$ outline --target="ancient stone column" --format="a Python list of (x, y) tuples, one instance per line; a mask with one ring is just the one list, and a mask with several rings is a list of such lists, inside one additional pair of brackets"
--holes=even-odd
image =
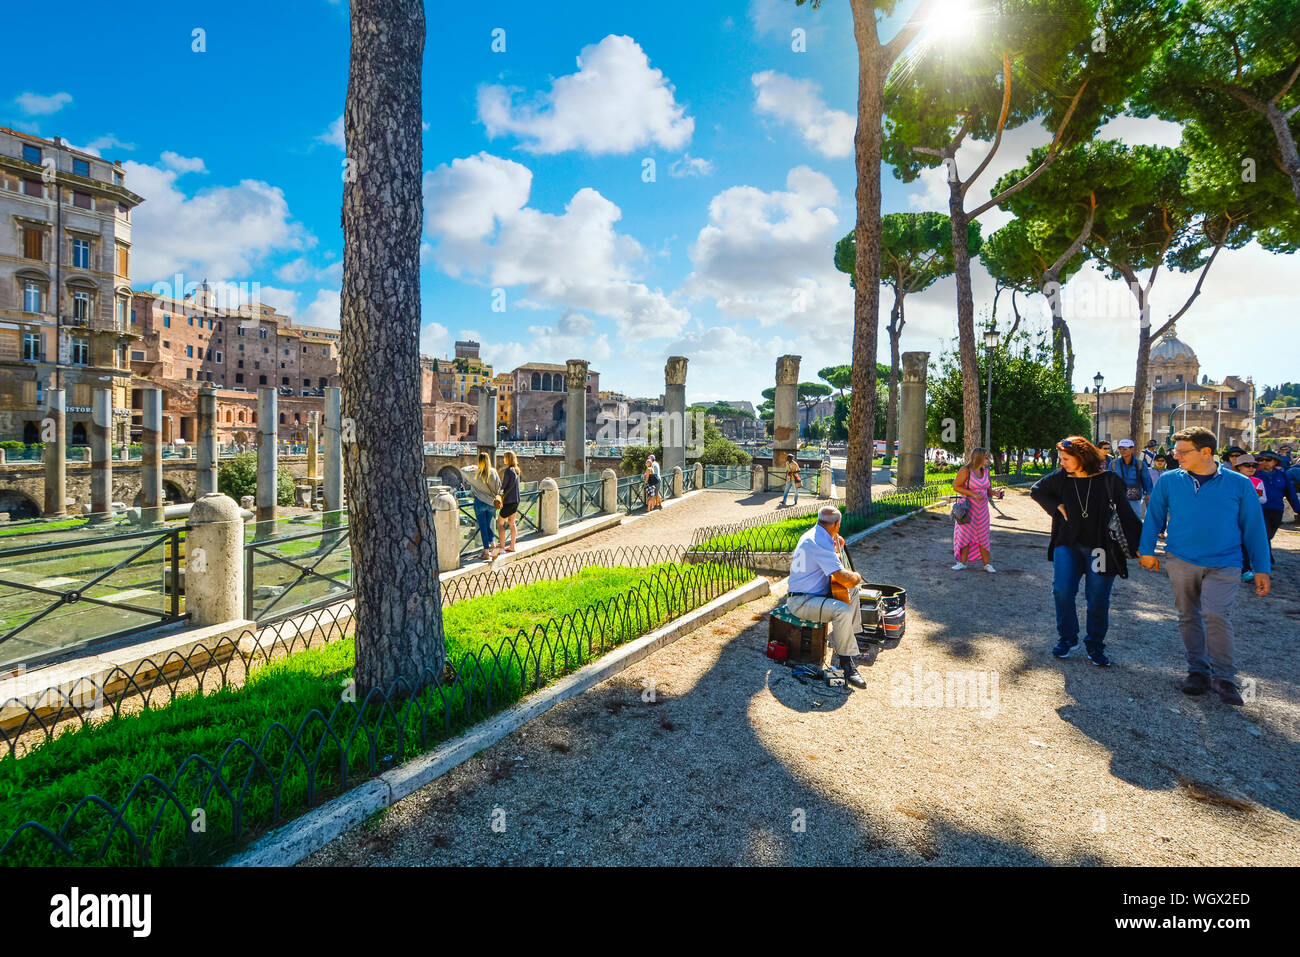
[(902, 373), (900, 389), (900, 410), (898, 467), (896, 485), (901, 488), (924, 484), (926, 436), (926, 382), (929, 352), (905, 352), (902, 357)]
[(619, 509), (618, 500), (618, 475), (612, 468), (607, 468), (602, 471), (602, 512), (608, 514), (616, 513)]
[(558, 486), (553, 478), (548, 477), (541, 480), (539, 484), (540, 497), (539, 510), (539, 524), (542, 535), (549, 536), (557, 534), (559, 530), (559, 497)]
[(685, 386), (688, 358), (680, 356), (670, 356), (665, 367), (665, 402), (664, 425), (661, 434), (663, 445), (663, 459), (660, 470), (666, 473), (677, 467), (685, 467), (685, 437), (686, 433), (685, 418)]
[(497, 438), (496, 424), (498, 409), (498, 398), (497, 391), (493, 386), (480, 387), (478, 398), (477, 449), (478, 453), (486, 453), (494, 464), (496, 460)]
[(113, 410), (112, 393), (110, 389), (96, 389), (93, 394), (91, 442), (91, 515), (98, 520), (109, 520), (112, 510), (112, 459), (111, 455)]
[(193, 626), (214, 625), (234, 620), (243, 620), (245, 615), (244, 546), (244, 525), (239, 508), (230, 497), (217, 493), (209, 493), (198, 499), (191, 508), (189, 519), (191, 528), (186, 534), (185, 578), (186, 610)]
[(319, 412), (311, 411), (308, 416), (307, 478), (313, 483), (313, 498), (314, 496), (314, 483), (318, 478)]
[(565, 380), (567, 391), (565, 415), (565, 460), (563, 474), (586, 474), (586, 391), (588, 364), (586, 360), (571, 359), (566, 362)]
[(674, 466), (670, 473), (670, 480), (671, 496), (674, 498), (680, 498), (683, 493), (683, 471), (681, 466)]
[(786, 355), (778, 358), (776, 365), (776, 377), (773, 432), (773, 469), (779, 471), (784, 470), (788, 455), (797, 451), (799, 438), (798, 425), (798, 381), (800, 356)]
[(52, 518), (66, 515), (66, 437), (65, 394), (63, 390), (50, 389), (46, 391), (47, 403), (47, 413), (42, 425), (43, 458), (45, 482), (44, 516)]
[(324, 509), (325, 513), (336, 512), (342, 508), (343, 486), (343, 474), (341, 422), (341, 388), (328, 386), (325, 390), (325, 404), (323, 416), (324, 442), (323, 483)]
[(196, 500), (204, 495), (217, 491), (218, 452), (217, 447), (217, 405), (215, 387), (210, 383), (205, 383), (200, 388), (196, 399), (197, 413), (197, 467), (195, 479), (196, 486)]
[(264, 387), (258, 389), (258, 446), (257, 453), (256, 520), (259, 524), (258, 533), (260, 538), (273, 531), (276, 514), (277, 473), (278, 455), (278, 394), (275, 388)]
[(434, 513), (434, 522), (439, 572), (451, 571), (460, 567), (460, 550), (461, 546), (459, 516), (459, 508), (455, 497), (448, 486), (438, 485), (431, 490), (431, 502)]
[(161, 524), (164, 520), (164, 508), (161, 447), (162, 411), (162, 391), (155, 388), (142, 389), (142, 449), (141, 472), (142, 477), (141, 500), (141, 527)]

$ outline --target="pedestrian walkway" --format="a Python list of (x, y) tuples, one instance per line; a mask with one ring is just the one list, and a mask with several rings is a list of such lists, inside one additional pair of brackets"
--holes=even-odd
[[(800, 683), (763, 656), (771, 598), (743, 607), (558, 708), (311, 857), (308, 864), (1023, 864), (1300, 865), (1300, 658), (1293, 649), (1300, 616), (1300, 532), (1283, 528), (1274, 543), (1278, 566), (1273, 595), (1260, 600), (1243, 584), (1236, 612), (1241, 680), (1255, 679), (1255, 699), (1239, 709), (1179, 693), (1185, 665), (1166, 576), (1137, 569), (1115, 586), (1108, 649), (1115, 667), (1100, 670), (1081, 658), (1056, 661), (1046, 516), (1023, 492), (1011, 491), (993, 514), (991, 544), (998, 573), (951, 572), (951, 522), (943, 514), (914, 518), (867, 537), (855, 549), (856, 565), (871, 579), (908, 588), (907, 634), (896, 648), (882, 650), (866, 670), (868, 690), (848, 692)], [(661, 534), (693, 512), (654, 514), (643, 531)], [(968, 679), (974, 706), (963, 706), (951, 692)], [(948, 704), (927, 695), (935, 680), (949, 684)]]

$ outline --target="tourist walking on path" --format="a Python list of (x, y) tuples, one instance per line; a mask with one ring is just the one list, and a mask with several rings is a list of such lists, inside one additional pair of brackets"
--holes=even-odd
[(518, 509), (520, 498), (520, 469), (516, 454), (508, 449), (503, 456), (504, 469), (501, 474), (501, 486), (500, 495), (502, 503), (498, 518), (498, 539), (503, 546), (506, 539), (505, 531), (508, 524), (510, 532), (510, 546), (501, 548), (502, 552), (511, 553), (515, 551), (517, 542), (517, 531)]
[(1262, 598), (1270, 592), (1271, 562), (1262, 511), (1253, 484), (1244, 476), (1214, 463), (1215, 435), (1202, 428), (1188, 428), (1173, 434), (1174, 454), (1182, 467), (1163, 477), (1154, 487), (1138, 553), (1141, 566), (1153, 572), (1160, 569), (1155, 553), (1157, 532), (1168, 523), (1166, 562), (1188, 664), (1188, 676), (1181, 688), (1191, 696), (1213, 689), (1225, 703), (1240, 705), (1244, 702), (1235, 685), (1236, 670), (1233, 661), (1232, 608), (1239, 585), (1242, 545), (1247, 549), (1254, 572), (1255, 593)]
[(1165, 455), (1161, 454), (1157, 454), (1153, 459), (1147, 471), (1148, 485), (1150, 487), (1154, 486), (1155, 482), (1164, 474), (1169, 467), (1168, 461)]
[(1153, 467), (1156, 459), (1161, 453), (1157, 451), (1157, 443), (1155, 439), (1150, 439), (1142, 453), (1142, 464), (1149, 469)]
[(968, 520), (963, 523), (954, 523), (954, 556), (957, 562), (952, 567), (953, 571), (966, 568), (966, 562), (977, 555), (987, 573), (993, 573), (997, 570), (990, 564), (990, 530), (989, 501), (992, 496), (991, 479), (988, 466), (989, 454), (986, 448), (978, 447), (973, 450), (968, 464), (959, 469), (954, 479), (954, 493), (964, 497), (968, 503)]
[(1102, 668), (1111, 664), (1103, 649), (1108, 630), (1110, 597), (1116, 576), (1128, 578), (1125, 549), (1111, 538), (1111, 516), (1116, 515), (1130, 555), (1137, 553), (1142, 527), (1125, 494), (1126, 486), (1116, 473), (1102, 468), (1100, 451), (1085, 438), (1072, 435), (1056, 445), (1061, 467), (1038, 481), (1030, 490), (1031, 497), (1053, 518), (1046, 556), (1053, 565), (1053, 591), (1059, 640), (1051, 653), (1064, 660), (1079, 642), (1079, 624), (1076, 602), (1080, 580), (1085, 580), (1086, 624), (1085, 647), (1089, 660)]
[(1245, 450), (1238, 446), (1234, 445), (1225, 448), (1221, 456), (1222, 463), (1230, 469), (1234, 469), (1239, 456), (1245, 454)]
[(660, 493), (661, 479), (660, 467), (653, 454), (647, 456), (644, 478), (645, 485), (644, 490), (647, 513), (657, 507), (662, 509), (662, 498)]
[(1114, 459), (1112, 452), (1111, 443), (1108, 441), (1103, 441), (1097, 447), (1101, 454), (1101, 465), (1104, 470), (1110, 470)]
[(498, 472), (492, 467), (490, 457), (485, 453), (480, 452), (475, 466), (463, 467), (462, 472), (473, 497), (473, 505), (484, 548), (482, 558), (489, 561), (495, 557), (494, 551), (493, 522), (499, 504), (498, 500), (501, 484)]
[(1263, 516), (1270, 554), (1272, 553), (1271, 543), (1282, 520), (1285, 505), (1288, 501), (1296, 513), (1300, 515), (1300, 500), (1286, 475), (1284, 470), (1278, 467), (1279, 459), (1278, 454), (1270, 451), (1264, 451), (1255, 456), (1259, 465), (1256, 475), (1264, 485), (1265, 497), (1263, 504)]
[[(1251, 482), (1258, 496), (1262, 507), (1266, 494), (1263, 481), (1256, 476), (1258, 464), (1254, 456), (1246, 453), (1237, 457), (1235, 471), (1247, 477)], [(1255, 576), (1251, 568), (1248, 552), (1243, 543), (1242, 550), (1242, 582), (1252, 582)]]
[(1136, 512), (1139, 519), (1144, 517), (1151, 486), (1145, 469), (1134, 454), (1135, 443), (1130, 439), (1121, 439), (1118, 444), (1119, 454), (1111, 463), (1110, 470), (1119, 475), (1125, 486), (1125, 495), (1132, 509)]
[(802, 485), (800, 464), (795, 456), (791, 455), (787, 458), (785, 470), (785, 484), (781, 506), (787, 505), (787, 496), (793, 488), (794, 494), (794, 505), (797, 505), (799, 491)]

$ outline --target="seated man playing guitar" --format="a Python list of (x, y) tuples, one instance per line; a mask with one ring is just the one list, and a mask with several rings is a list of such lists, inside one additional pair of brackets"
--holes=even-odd
[(828, 643), (837, 656), (847, 683), (859, 688), (866, 688), (866, 680), (857, 672), (853, 658), (858, 653), (857, 636), (862, 627), (858, 591), (863, 579), (858, 573), (845, 569), (839, 553), (846, 545), (839, 533), (842, 512), (834, 506), (825, 506), (818, 512), (818, 522), (801, 537), (793, 553), (786, 605), (791, 614), (806, 620), (829, 623)]

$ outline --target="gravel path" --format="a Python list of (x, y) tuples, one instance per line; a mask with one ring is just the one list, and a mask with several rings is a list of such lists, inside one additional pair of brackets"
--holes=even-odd
[[(1279, 531), (1273, 596), (1260, 600), (1244, 585), (1235, 612), (1241, 679), (1254, 681), (1255, 699), (1238, 709), (1178, 692), (1185, 666), (1166, 577), (1135, 569), (1114, 590), (1108, 650), (1116, 666), (1098, 670), (1081, 657), (1059, 662), (1048, 653), (1055, 639), (1046, 546), (1047, 517), (1024, 493), (1011, 491), (993, 518), (993, 576), (976, 569), (951, 573), (951, 522), (941, 514), (918, 517), (869, 537), (854, 551), (859, 570), (909, 589), (907, 633), (899, 646), (880, 651), (868, 671), (869, 688), (848, 693), (799, 683), (763, 656), (771, 598), (741, 608), (549, 713), (313, 856), (307, 864), (1147, 864), (1300, 864), (1300, 660), (1293, 651), (1300, 611), (1300, 531)], [(915, 679), (975, 672), (997, 679), (997, 695), (982, 708), (907, 705), (901, 694)]]

